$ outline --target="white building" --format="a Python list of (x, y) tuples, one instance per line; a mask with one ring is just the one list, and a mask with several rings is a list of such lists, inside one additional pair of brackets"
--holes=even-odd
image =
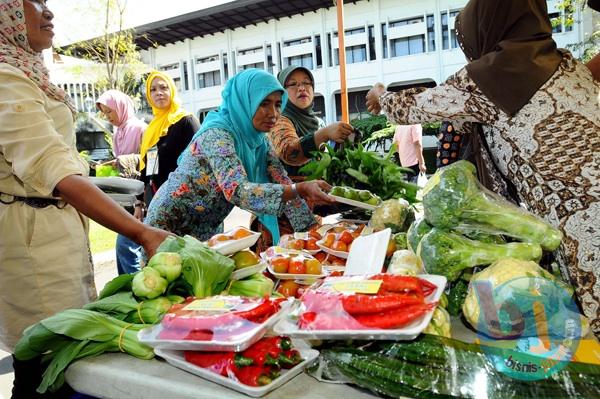
[[(141, 50), (143, 61), (152, 68), (167, 71), (176, 81), (185, 108), (195, 113), (202, 121), (204, 114), (221, 104), (220, 94), (227, 79), (240, 70), (251, 67), (263, 68), (275, 74), (290, 64), (302, 65), (312, 70), (315, 78), (315, 108), (328, 123), (341, 117), (336, 8), (331, 0), (235, 0), (210, 8), (203, 8), (200, 1), (198, 11), (136, 27), (137, 43)], [(364, 94), (376, 82), (382, 82), (392, 89), (421, 85), (433, 86), (442, 82), (465, 64), (465, 58), (458, 46), (454, 29), (455, 17), (468, 0), (345, 0), (345, 19), (346, 73), (351, 117), (364, 110)], [(70, 79), (68, 71), (74, 69), (57, 62), (62, 58), (55, 58), (49, 64), (53, 81), (68, 91), (81, 111), (89, 111), (97, 95), (92, 84), (97, 73), (80, 73)], [(554, 37), (559, 47), (582, 42), (592, 31), (592, 12), (575, 13), (573, 26), (565, 26), (565, 13), (557, 8), (558, 0), (549, 0), (548, 7), (550, 16), (557, 20)]]
[[(156, 69), (167, 71), (176, 81), (186, 109), (194, 112), (202, 119), (205, 113), (219, 105), (221, 91), (227, 79), (240, 70), (251, 67), (262, 68), (274, 73), (291, 64), (302, 65), (312, 70), (315, 78), (316, 107), (328, 123), (340, 118), (338, 50), (336, 10), (332, 1), (296, 0), (286, 2), (237, 0), (226, 4), (138, 27), (137, 32), (148, 37), (138, 39), (144, 62)], [(351, 115), (364, 110), (364, 93), (376, 82), (380, 81), (392, 88), (439, 84), (465, 64), (465, 58), (458, 46), (454, 26), (455, 17), (468, 1), (464, 0), (370, 0), (345, 2), (345, 21), (346, 71)], [(556, 8), (556, 0), (548, 1), (549, 15), (559, 20), (553, 37), (560, 47), (580, 42), (591, 29), (591, 13), (584, 13), (584, 18), (576, 12), (574, 25), (567, 27), (564, 23), (564, 13)], [(159, 46), (150, 48), (150, 41)]]

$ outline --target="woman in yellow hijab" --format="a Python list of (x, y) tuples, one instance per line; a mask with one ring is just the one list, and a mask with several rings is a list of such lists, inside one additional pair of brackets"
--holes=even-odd
[(146, 98), (152, 109), (154, 117), (147, 128), (142, 139), (140, 150), (140, 169), (142, 178), (146, 184), (146, 198), (151, 198), (154, 193), (166, 180), (170, 172), (176, 169), (178, 156), (185, 150), (200, 125), (198, 119), (189, 112), (181, 108), (181, 104), (174, 81), (168, 74), (158, 71), (153, 71), (146, 80)]

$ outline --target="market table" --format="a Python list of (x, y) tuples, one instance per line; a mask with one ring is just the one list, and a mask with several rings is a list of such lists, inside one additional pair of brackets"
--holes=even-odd
[[(67, 383), (78, 392), (105, 399), (162, 399), (166, 398), (183, 399), (224, 399), (249, 398), (247, 396), (184, 371), (171, 366), (163, 360), (141, 360), (125, 354), (105, 354), (95, 358), (80, 360), (68, 367), (65, 375)], [(374, 398), (374, 396), (347, 385), (339, 384), (322, 383), (304, 373), (302, 373), (287, 383), (262, 398), (293, 399), (297, 398), (318, 399), (346, 398), (361, 399)]]

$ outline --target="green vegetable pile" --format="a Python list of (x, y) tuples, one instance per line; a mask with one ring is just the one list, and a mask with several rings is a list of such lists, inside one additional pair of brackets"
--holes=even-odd
[[(477, 180), (475, 166), (467, 161), (460, 161), (438, 170), (423, 189), (424, 219), (414, 223), (409, 229), (407, 236), (409, 245), (422, 259), (428, 273), (445, 275), (450, 282), (456, 281), (465, 270), (477, 266), (485, 266), (505, 258), (511, 258), (537, 262), (541, 259), (543, 250), (553, 251), (559, 246), (562, 236), (560, 231), (533, 214), (506, 201), (497, 195), (483, 188)], [(506, 243), (503, 236), (519, 242)]]
[(381, 203), (381, 199), (376, 195), (372, 194), (369, 190), (359, 190), (351, 187), (333, 186), (329, 194), (356, 201), (363, 202), (370, 205), (375, 206), (379, 205)]
[(182, 303), (185, 297), (192, 295), (201, 298), (221, 293), (227, 285), (235, 264), (233, 260), (218, 253), (192, 237), (184, 237), (168, 237), (161, 245), (146, 267), (134, 274), (120, 275), (109, 282), (100, 293), (97, 301), (85, 305), (83, 309), (70, 309), (45, 319), (27, 328), (15, 349), (15, 357), (20, 360), (29, 360), (39, 357), (46, 366), (42, 381), (37, 389), (38, 393), (54, 392), (64, 384), (64, 370), (75, 360), (99, 355), (105, 352), (124, 352), (142, 359), (154, 358), (153, 349), (137, 341), (137, 331), (159, 322), (173, 304)]
[(363, 144), (354, 144), (347, 142), (343, 147), (336, 149), (326, 145), (326, 151), (314, 153), (314, 159), (301, 168), (300, 172), (308, 176), (308, 180), (322, 179), (335, 186), (348, 186), (368, 190), (385, 200), (392, 198), (404, 198), (410, 203), (417, 202), (416, 195), (418, 186), (405, 180), (405, 173), (412, 173), (412, 170), (398, 166), (391, 157), (395, 150), (394, 146), (386, 156), (382, 157), (376, 153), (364, 150)]

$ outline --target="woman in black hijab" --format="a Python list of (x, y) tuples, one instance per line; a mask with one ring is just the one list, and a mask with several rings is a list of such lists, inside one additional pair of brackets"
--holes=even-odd
[(600, 83), (594, 79), (589, 69), (565, 50), (555, 48), (545, 0), (471, 0), (456, 19), (457, 37), (469, 63), (441, 85), (428, 89), (410, 89), (394, 93), (385, 92), (381, 84), (376, 85), (367, 96), (368, 110), (377, 113), (383, 110), (394, 123), (409, 124), (440, 120), (479, 124), (482, 157), (491, 160), (481, 165), (495, 171), (514, 189), (518, 201), (562, 231), (564, 237), (556, 255), (564, 279), (573, 285), (584, 314), (590, 319), (593, 332), (600, 337), (600, 168), (600, 116), (597, 99)]

